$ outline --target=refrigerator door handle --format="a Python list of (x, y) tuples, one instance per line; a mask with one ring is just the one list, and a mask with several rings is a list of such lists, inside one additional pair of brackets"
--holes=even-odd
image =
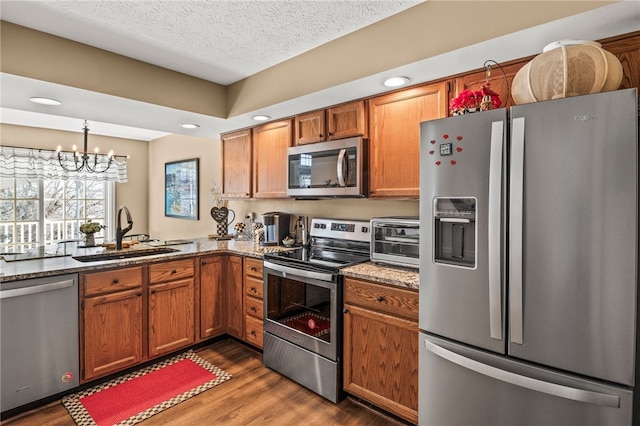
[(489, 321), (491, 339), (503, 340), (502, 316), (501, 271), (501, 238), (502, 184), (504, 125), (504, 121), (492, 122), (489, 173), (488, 227), (488, 272), (489, 294)]
[(524, 116), (512, 119), (511, 148), (510, 197), (509, 240), (509, 308), (510, 342), (523, 345), (523, 222), (524, 161), (525, 127)]
[(507, 371), (476, 361), (458, 354), (426, 340), (425, 341), (425, 346), (428, 351), (439, 357), (465, 368), (488, 377), (520, 387), (547, 394), (580, 402), (616, 408), (620, 408), (620, 396), (613, 395), (570, 387), (540, 380)]

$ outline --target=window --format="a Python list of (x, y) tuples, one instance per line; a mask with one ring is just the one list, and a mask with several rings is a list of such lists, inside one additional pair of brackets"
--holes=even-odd
[[(0, 252), (13, 253), (23, 252), (28, 249), (64, 240), (83, 238), (78, 229), (80, 224), (88, 219), (109, 226), (112, 222), (112, 214), (114, 207), (114, 182), (86, 180), (57, 180), (37, 178), (4, 178), (0, 179)], [(109, 238), (103, 229), (96, 237)]]

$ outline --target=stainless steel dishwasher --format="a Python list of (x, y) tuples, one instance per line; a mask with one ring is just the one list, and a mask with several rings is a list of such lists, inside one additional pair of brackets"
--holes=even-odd
[(78, 280), (77, 273), (59, 276), (0, 283), (0, 357), (1, 391), (0, 410), (3, 412), (29, 403), (79, 386)]

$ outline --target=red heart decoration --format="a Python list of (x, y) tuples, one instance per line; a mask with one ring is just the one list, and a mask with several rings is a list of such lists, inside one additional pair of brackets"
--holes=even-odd
[(442, 163), (440, 161), (436, 161), (435, 165), (436, 164), (438, 166)]
[(433, 150), (432, 150), (428, 152), (430, 153), (428, 154), (432, 155), (436, 152)]
[(451, 160), (450, 163), (451, 165), (455, 165), (456, 163), (456, 161), (455, 160)]
[(443, 137), (444, 139), (448, 139), (449, 135), (448, 134), (444, 134)]
[(456, 150), (457, 152), (461, 152), (463, 150), (462, 147), (457, 147)]
[(460, 141), (463, 139), (462, 136), (457, 136), (457, 140)]
[(430, 142), (431, 144), (435, 144), (437, 142), (435, 140), (431, 140)]

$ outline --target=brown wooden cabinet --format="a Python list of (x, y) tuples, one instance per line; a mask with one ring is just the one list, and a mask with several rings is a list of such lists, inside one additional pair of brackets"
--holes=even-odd
[(243, 339), (244, 335), (244, 328), (243, 285), (243, 258), (240, 256), (227, 256), (227, 265), (225, 273), (225, 295), (226, 293), (225, 313), (227, 324), (226, 330), (228, 334)]
[(81, 316), (80, 320), (81, 340), (81, 382), (86, 382), (143, 362), (143, 293), (142, 288), (144, 276), (142, 267), (132, 267), (93, 273), (81, 274)]
[(370, 170), (370, 197), (407, 197), (414, 198), (419, 197), (420, 122), (447, 116), (448, 102), (448, 82), (441, 82), (416, 87), (369, 99)]
[(221, 189), (223, 198), (230, 198), (234, 199), (251, 198), (252, 194), (252, 151), (251, 130), (248, 129), (221, 135), (222, 153), (222, 187)]
[(194, 332), (194, 259), (182, 260), (153, 264), (149, 267), (150, 282), (148, 298), (149, 302), (148, 313), (149, 328), (148, 332), (149, 350), (149, 357), (154, 357), (172, 352), (179, 349), (193, 344), (195, 339)]
[(225, 299), (223, 282), (224, 276), (224, 269), (227, 262), (226, 256), (217, 255), (204, 257), (200, 259), (200, 280), (198, 306), (199, 316), (198, 339), (202, 340), (217, 336), (225, 332), (226, 326), (226, 322), (224, 308)]
[(417, 423), (418, 395), (418, 291), (378, 284), (346, 277), (344, 289), (344, 367), (343, 384), (344, 390), (413, 423)]
[[(515, 105), (510, 95), (511, 84), (515, 75), (520, 68), (526, 64), (531, 57), (512, 62), (506, 63), (502, 65), (502, 70), (499, 66), (493, 65), (489, 78), (490, 88), (498, 94), (502, 102), (502, 107)], [(457, 97), (464, 89), (477, 90), (481, 90), (482, 85), (486, 80), (486, 71), (484, 69), (466, 73), (454, 79), (454, 89), (450, 95), (450, 99)]]
[(296, 145), (300, 145), (355, 136), (360, 136), (367, 137), (367, 132), (368, 128), (367, 124), (366, 105), (364, 101), (360, 100), (320, 110), (314, 111), (295, 116), (295, 128), (294, 139)]
[(253, 197), (258, 198), (286, 198), (287, 176), (287, 148), (292, 144), (292, 119), (287, 119), (265, 124), (254, 128), (252, 133), (253, 141)]
[(249, 343), (259, 348), (263, 348), (263, 261), (251, 258), (245, 258), (244, 275), (244, 279), (245, 333), (244, 340)]

